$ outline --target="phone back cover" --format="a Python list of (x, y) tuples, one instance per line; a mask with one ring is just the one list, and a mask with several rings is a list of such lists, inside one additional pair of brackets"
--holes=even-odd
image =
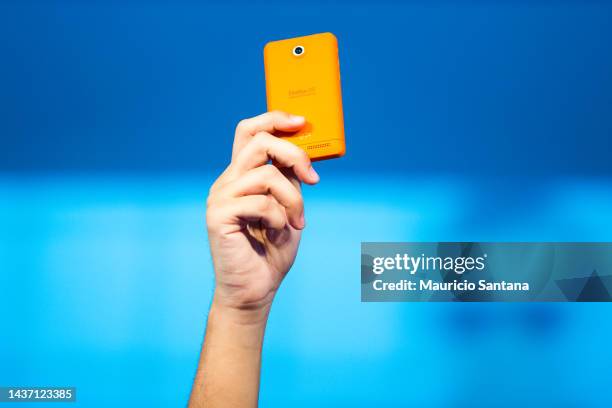
[[(343, 156), (345, 150), (343, 117), (337, 39), (332, 33), (322, 33), (302, 37), (270, 42), (264, 47), (264, 59), (268, 110), (280, 110), (306, 117), (307, 124), (299, 133), (283, 137), (303, 148), (313, 160)], [(302, 46), (304, 51), (302, 55), (295, 55), (293, 51), (296, 46)]]

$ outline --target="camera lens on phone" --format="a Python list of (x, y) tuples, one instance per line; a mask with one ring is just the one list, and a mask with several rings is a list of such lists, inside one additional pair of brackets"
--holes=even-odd
[(299, 56), (303, 54), (304, 52), (304, 48), (301, 46), (296, 46), (293, 50), (293, 54), (297, 56)]

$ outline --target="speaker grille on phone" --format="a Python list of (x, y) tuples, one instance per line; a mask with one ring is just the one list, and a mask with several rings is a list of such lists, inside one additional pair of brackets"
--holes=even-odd
[(328, 142), (326, 143), (324, 143), (316, 144), (309, 145), (305, 148), (308, 150), (316, 149), (328, 147), (332, 144)]

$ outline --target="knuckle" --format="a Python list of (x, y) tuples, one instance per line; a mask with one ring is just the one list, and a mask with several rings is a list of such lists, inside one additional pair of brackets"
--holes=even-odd
[(219, 218), (217, 209), (213, 206), (211, 206), (207, 208), (206, 213), (206, 224), (208, 228), (210, 231), (214, 231), (218, 223)]
[(218, 192), (228, 180), (228, 176), (230, 175), (232, 170), (232, 166), (230, 164), (224, 171), (211, 185), (208, 190), (207, 203), (207, 207), (210, 203), (218, 193)]
[(212, 201), (215, 193), (218, 187), (219, 182), (217, 179), (209, 188), (208, 193), (206, 201), (207, 209), (208, 207)]
[(288, 157), (294, 162), (309, 162), (310, 160), (305, 150), (295, 144), (283, 139), (279, 139), (279, 141), (284, 142), (286, 147), (286, 153)]
[(259, 131), (253, 136), (253, 140), (256, 144), (261, 145), (267, 144), (266, 143), (269, 136), (269, 134), (268, 133), (263, 131)]
[(278, 171), (277, 167), (272, 164), (269, 163), (262, 166), (261, 165), (261, 170), (260, 170), (266, 178), (270, 178), (275, 177), (279, 174), (279, 169)]
[(299, 208), (303, 208), (304, 204), (304, 201), (302, 195), (298, 193), (297, 195), (296, 193), (296, 203), (295, 205)]
[(238, 133), (240, 133), (244, 131), (248, 128), (249, 122), (249, 120), (247, 119), (241, 119), (237, 124), (235, 128), (235, 132)]
[(295, 208), (300, 209), (303, 207), (304, 203), (303, 198), (300, 194), (296, 192), (296, 193), (291, 195), (289, 198), (289, 204), (290, 206)]
[(266, 212), (270, 211), (273, 207), (274, 203), (271, 197), (266, 195), (267, 196), (261, 196), (261, 198), (259, 198), (259, 207), (261, 212)]
[(297, 148), (299, 149), (298, 156), (298, 160), (302, 161), (304, 164), (309, 165), (311, 164), (311, 161), (306, 151), (301, 148)]
[(215, 199), (216, 191), (218, 187), (218, 182), (215, 182), (209, 189), (208, 194), (206, 198), (206, 208), (207, 210), (213, 207)]

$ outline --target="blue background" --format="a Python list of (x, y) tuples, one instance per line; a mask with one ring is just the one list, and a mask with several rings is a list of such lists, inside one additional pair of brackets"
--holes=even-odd
[(486, 407), (497, 406), (609, 407), (612, 325), (609, 304), (360, 304), (360, 241), (612, 241), (612, 3), (567, 1), (377, 2), (363, 0), (355, 2), (126, 2), (0, 2), (0, 322), (0, 385), (77, 385), (79, 406), (104, 407), (122, 405), (185, 406), (198, 357), (213, 281), (204, 222), (204, 203), (208, 187), (228, 162), (235, 122), (266, 110), (261, 48), (266, 41), (329, 30), (339, 37), (347, 140), (347, 157), (317, 164), (322, 184), (305, 188), (307, 227), (297, 261), (276, 299), (266, 335), (261, 396), (261, 407), (354, 406)]

